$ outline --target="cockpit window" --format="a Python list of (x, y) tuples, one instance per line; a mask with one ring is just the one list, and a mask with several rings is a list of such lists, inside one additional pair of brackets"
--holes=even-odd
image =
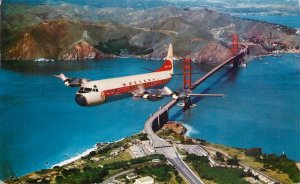
[(93, 91), (92, 90), (92, 88), (84, 88), (84, 91), (89, 92)]
[(92, 88), (85, 88), (81, 87), (78, 92), (81, 93), (88, 93), (92, 91)]

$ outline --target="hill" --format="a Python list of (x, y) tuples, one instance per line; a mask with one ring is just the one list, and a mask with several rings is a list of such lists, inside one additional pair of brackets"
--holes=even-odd
[(6, 4), (3, 9), (2, 28), (1, 53), (4, 59), (30, 60), (42, 57), (64, 60), (93, 59), (93, 58), (112, 57), (116, 55), (127, 55), (152, 58), (164, 58), (167, 45), (172, 42), (175, 46), (174, 52), (177, 57), (189, 57), (198, 62), (217, 63), (231, 56), (230, 45), (232, 33), (238, 33), (240, 42), (249, 44), (257, 44), (252, 48), (252, 54), (265, 54), (272, 50), (299, 48), (300, 40), (295, 29), (280, 25), (238, 18), (211, 10), (205, 9), (192, 10), (173, 7), (163, 7), (141, 10), (122, 8), (99, 8), (69, 4), (59, 5), (37, 5), (33, 6), (12, 4)]

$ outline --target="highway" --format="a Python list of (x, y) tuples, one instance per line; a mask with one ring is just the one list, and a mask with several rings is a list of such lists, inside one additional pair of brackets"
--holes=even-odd
[(192, 171), (180, 157), (177, 152), (176, 148), (172, 147), (165, 147), (163, 148), (157, 148), (155, 149), (157, 153), (163, 154), (167, 159), (177, 170), (190, 184), (204, 184), (204, 182)]
[(147, 133), (148, 137), (152, 143), (152, 145), (157, 153), (163, 154), (167, 159), (177, 170), (190, 184), (204, 184), (204, 182), (187, 166), (177, 153), (176, 148), (172, 147), (172, 145), (159, 137), (153, 132), (152, 128), (152, 124), (156, 118), (157, 118), (163, 113), (174, 106), (177, 102), (177, 100), (172, 100), (168, 103), (162, 108), (154, 114), (146, 121), (144, 131), (145, 129), (145, 133)]

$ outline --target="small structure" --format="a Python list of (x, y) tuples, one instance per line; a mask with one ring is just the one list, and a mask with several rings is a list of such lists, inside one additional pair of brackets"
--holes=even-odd
[(134, 173), (132, 172), (127, 175), (126, 176), (127, 179), (130, 180), (137, 178), (137, 175)]
[(139, 178), (135, 180), (134, 184), (154, 184), (154, 179), (151, 177), (150, 176), (146, 176), (146, 177)]
[(98, 157), (92, 157), (90, 160), (94, 162), (99, 162), (100, 160), (100, 158)]
[(129, 147), (129, 149), (131, 154), (133, 158), (139, 158), (147, 155), (144, 151), (140, 145), (135, 144)]
[(152, 162), (155, 163), (159, 163), (160, 161), (160, 159), (152, 159)]
[(117, 148), (113, 150), (112, 151), (110, 154), (112, 156), (117, 156), (124, 151), (124, 148), (122, 147), (118, 147), (120, 148)]

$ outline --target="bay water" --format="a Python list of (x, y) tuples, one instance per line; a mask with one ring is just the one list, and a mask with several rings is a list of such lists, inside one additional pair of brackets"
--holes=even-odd
[[(149, 72), (143, 68), (155, 69), (162, 65), (161, 61), (126, 58), (120, 59), (77, 62), (48, 62), (42, 63), (9, 61), (3, 62), (0, 71), (0, 175), (1, 179), (13, 173), (19, 176), (40, 169), (48, 168), (53, 165), (71, 157), (75, 156), (99, 142), (115, 141), (143, 130), (144, 124), (151, 113), (155, 112), (158, 108), (169, 100), (168, 98), (158, 102), (152, 102), (127, 98), (93, 107), (79, 107), (73, 99), (77, 89), (65, 87), (62, 82), (52, 76), (62, 72), (69, 76), (73, 76), (89, 78), (93, 80), (130, 75)], [(246, 148), (255, 147), (262, 147), (265, 152), (280, 154), (285, 153), (289, 158), (300, 161), (300, 60), (299, 55), (293, 54), (287, 54), (280, 57), (268, 56), (251, 60), (246, 68), (233, 69), (229, 67), (225, 67), (197, 88), (194, 93), (224, 93), (226, 98), (194, 98), (193, 102), (198, 105), (194, 108), (183, 113), (182, 109), (176, 105), (170, 112), (170, 119), (182, 122), (189, 128), (188, 134), (193, 137), (230, 146)], [(174, 76), (168, 86), (173, 90), (182, 90), (182, 75)], [(212, 66), (194, 65), (193, 70), (200, 73), (193, 76), (194, 80), (210, 70)], [(175, 61), (176, 74), (182, 72), (181, 61)]]

